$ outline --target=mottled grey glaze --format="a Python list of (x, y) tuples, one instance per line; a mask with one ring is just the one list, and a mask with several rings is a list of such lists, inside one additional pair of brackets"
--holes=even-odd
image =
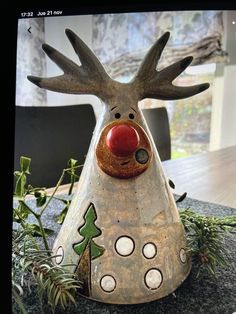
[[(96, 143), (101, 129), (98, 121), (97, 127), (90, 147), (78, 187), (68, 213), (54, 245), (54, 253), (60, 245), (64, 248), (64, 258), (63, 263), (69, 263), (78, 264), (79, 257), (72, 248), (73, 244), (82, 240), (78, 230), (84, 223), (84, 215), (91, 201), (95, 206), (97, 214), (96, 224), (102, 231), (102, 235), (96, 238), (96, 243), (104, 247), (105, 251), (102, 256), (91, 262), (92, 293), (91, 298), (112, 303), (141, 303), (154, 300), (171, 292), (185, 279), (190, 269), (189, 263), (183, 264), (178, 256), (180, 249), (186, 247), (185, 237), (173, 197), (162, 169), (158, 155), (153, 145), (153, 156), (150, 166), (143, 174), (131, 179), (119, 179), (108, 176), (98, 167), (95, 154)], [(147, 289), (144, 283), (144, 276), (146, 271), (156, 265), (162, 272), (164, 277), (162, 286), (156, 290)], [(114, 247), (116, 239), (123, 235), (130, 236), (135, 242), (135, 249), (132, 255), (128, 257), (122, 257), (117, 254)], [(108, 273), (117, 279), (117, 287), (113, 293), (105, 293), (100, 287), (100, 279)], [(150, 242), (155, 242), (158, 252), (155, 258), (151, 260), (145, 259), (142, 255), (142, 248), (144, 244)], [(144, 124), (140, 119), (139, 123), (146, 131), (150, 135)], [(106, 121), (100, 124), (106, 125)]]
[[(52, 78), (46, 78), (28, 77), (32, 82), (43, 88), (61, 92), (83, 94), (92, 93), (100, 97), (102, 101), (102, 107), (80, 179), (78, 187), (62, 227), (54, 243), (53, 252), (57, 253), (58, 248), (62, 246), (64, 253), (62, 264), (75, 264), (71, 268), (75, 270), (79, 262), (80, 257), (73, 249), (74, 244), (84, 239), (79, 233), (79, 228), (85, 223), (84, 216), (90, 204), (94, 204), (97, 215), (96, 225), (103, 233), (95, 239), (96, 243), (105, 249), (103, 255), (91, 261), (91, 299), (109, 303), (129, 304), (146, 302), (158, 299), (173, 292), (188, 276), (191, 266), (190, 260), (188, 256), (186, 262), (181, 261), (180, 254), (180, 249), (186, 249), (186, 242), (184, 230), (179, 218), (178, 212), (151, 135), (140, 111), (138, 105), (138, 101), (147, 97), (163, 99), (177, 99), (191, 96), (207, 89), (208, 83), (189, 87), (177, 87), (172, 85), (172, 81), (191, 63), (192, 58), (188, 57), (158, 72), (156, 66), (170, 34), (166, 32), (152, 47), (143, 62), (136, 76), (131, 82), (124, 84), (112, 80), (105, 72), (101, 64), (88, 47), (70, 30), (65, 31), (80, 59), (82, 66), (78, 66), (48, 45), (43, 46), (44, 50), (53, 61), (59, 65), (64, 72), (63, 76)], [(108, 175), (99, 168), (95, 152), (103, 129), (111, 122), (116, 121), (115, 116), (116, 112), (120, 114), (120, 119), (128, 122), (130, 113), (135, 114), (132, 122), (142, 127), (151, 144), (152, 154), (149, 166), (143, 173), (135, 177), (126, 179), (119, 179)], [(132, 238), (134, 245), (134, 251), (128, 256), (122, 256), (117, 253), (115, 246), (117, 239), (123, 236)], [(150, 269), (158, 269), (162, 275), (162, 280), (159, 286), (152, 290), (146, 283), (145, 276)], [(149, 242), (154, 243), (157, 249), (157, 255), (150, 260), (142, 255), (143, 246)], [(101, 286), (101, 280), (103, 276), (112, 276), (115, 280), (116, 285), (112, 292), (105, 292)], [(151, 282), (151, 286), (156, 283)]]

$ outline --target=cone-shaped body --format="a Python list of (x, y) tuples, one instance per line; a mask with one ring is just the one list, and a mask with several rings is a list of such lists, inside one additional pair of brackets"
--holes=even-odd
[(191, 264), (186, 252), (186, 240), (184, 230), (167, 179), (164, 174), (158, 153), (137, 102), (147, 97), (162, 99), (179, 99), (192, 96), (209, 88), (209, 83), (185, 87), (176, 86), (171, 83), (192, 62), (192, 57), (185, 58), (160, 71), (155, 68), (169, 37), (169, 33), (165, 33), (151, 48), (142, 63), (136, 76), (131, 82), (124, 84), (111, 80), (94, 54), (78, 36), (70, 30), (66, 30), (66, 34), (81, 62), (80, 67), (49, 45), (43, 45), (43, 49), (50, 58), (63, 70), (64, 74), (56, 77), (44, 78), (29, 76), (28, 79), (40, 87), (55, 91), (66, 93), (97, 95), (103, 102), (84, 167), (69, 210), (54, 245), (53, 250), (56, 255), (55, 264), (73, 264), (72, 269), (81, 277), (83, 288), (79, 291), (82, 295), (102, 302), (123, 304), (142, 303), (158, 299), (171, 293), (183, 282), (190, 272)]
[[(90, 259), (90, 267), (91, 271), (90, 278), (90, 298), (103, 302), (127, 304), (148, 302), (162, 297), (174, 291), (183, 281), (189, 273), (191, 265), (185, 253), (186, 247), (185, 235), (168, 182), (164, 174), (160, 160), (149, 131), (139, 111), (135, 114), (135, 118), (131, 121), (127, 118), (131, 109), (127, 111), (127, 106), (119, 106), (118, 110), (121, 116), (119, 120), (114, 119), (115, 112), (103, 108), (103, 113), (96, 127), (77, 190), (59, 234), (54, 245), (54, 253), (63, 252), (63, 259), (59, 261), (64, 264), (72, 263), (78, 266), (81, 256), (73, 249), (77, 243), (83, 243), (85, 236), (83, 227), (86, 223), (86, 214), (92, 203), (96, 212), (96, 217), (93, 218), (94, 224), (101, 230), (101, 234), (92, 240), (104, 250), (101, 255), (95, 259)], [(131, 177), (121, 178), (106, 173), (106, 164), (103, 170), (100, 165), (99, 148), (105, 130), (116, 123), (120, 124), (127, 123), (135, 126), (139, 132), (143, 131), (150, 147), (148, 167), (141, 173), (133, 176), (128, 167), (126, 170)], [(102, 156), (109, 152), (109, 148), (103, 147)], [(127, 158), (113, 155), (113, 158)], [(87, 296), (87, 288), (83, 293)], [(124, 163), (124, 168), (129, 166)], [(133, 157), (128, 155), (128, 159)]]

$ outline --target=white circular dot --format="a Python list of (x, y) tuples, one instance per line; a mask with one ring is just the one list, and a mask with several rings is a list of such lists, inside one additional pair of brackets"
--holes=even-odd
[(134, 250), (134, 242), (130, 237), (126, 236), (121, 236), (123, 237), (118, 238), (115, 244), (115, 248), (118, 254), (122, 256), (127, 256), (131, 254)]
[(185, 250), (182, 248), (179, 253), (180, 259), (182, 262), (183, 263), (185, 263), (187, 259), (187, 256)]
[(62, 262), (64, 255), (64, 251), (62, 247), (60, 246), (57, 250), (56, 254), (57, 256), (55, 258), (56, 263), (59, 264)]
[(100, 284), (102, 289), (106, 292), (111, 292), (115, 289), (116, 285), (116, 282), (114, 278), (110, 275), (106, 275), (102, 277)]
[(143, 248), (143, 254), (146, 258), (150, 259), (154, 257), (157, 253), (157, 249), (155, 244), (150, 242), (151, 243), (146, 243)]
[(157, 269), (153, 268), (149, 270), (148, 270), (146, 274), (145, 275), (145, 283), (148, 288), (152, 289), (156, 289), (161, 285), (162, 281), (162, 273)]

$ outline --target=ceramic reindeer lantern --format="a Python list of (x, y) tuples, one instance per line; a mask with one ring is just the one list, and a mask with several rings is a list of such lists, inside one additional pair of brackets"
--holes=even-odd
[(157, 72), (156, 66), (169, 37), (168, 31), (151, 47), (133, 80), (128, 83), (120, 83), (110, 78), (95, 55), (75, 33), (67, 29), (66, 34), (81, 62), (79, 66), (47, 44), (43, 44), (43, 51), (64, 71), (63, 75), (49, 78), (27, 77), (30, 81), (42, 88), (58, 92), (76, 94), (94, 94), (102, 100), (102, 106), (78, 186), (64, 222), (54, 244), (53, 250), (56, 256), (55, 264), (73, 264), (72, 270), (77, 273), (82, 283), (81, 294), (89, 298), (103, 302), (121, 304), (143, 303), (158, 299), (171, 293), (185, 280), (191, 270), (191, 262), (186, 250), (186, 238), (176, 205), (151, 135), (137, 102), (145, 98), (155, 98), (165, 100), (181, 99), (201, 92), (208, 88), (208, 84), (183, 87), (172, 85), (172, 81), (191, 63), (193, 57), (187, 57)]

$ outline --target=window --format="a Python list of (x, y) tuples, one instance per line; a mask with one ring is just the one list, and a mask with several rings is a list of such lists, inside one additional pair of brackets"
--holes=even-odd
[[(212, 104), (212, 87), (200, 94), (184, 99), (173, 101), (164, 101), (149, 99), (142, 101), (141, 106), (144, 108), (149, 108), (161, 106), (166, 106), (168, 113), (170, 123), (171, 139), (172, 150), (171, 155), (172, 159), (189, 156), (209, 150), (211, 120)], [(191, 66), (180, 76), (174, 81), (175, 85), (182, 86), (180, 85), (187, 86), (208, 82), (211, 86), (215, 77), (215, 73), (216, 65), (214, 64), (208, 64), (196, 66)]]
[[(170, 31), (171, 35), (158, 64), (158, 71), (163, 68), (187, 56), (193, 56), (192, 66), (188, 67), (173, 83), (179, 86), (188, 86), (208, 82), (211, 87), (215, 77), (216, 63), (224, 63), (227, 59), (227, 53), (222, 50), (223, 16), (222, 11), (185, 11), (181, 12), (156, 12), (98, 15), (93, 16), (94, 31), (92, 38), (93, 49), (106, 68), (111, 77), (122, 82), (127, 82), (133, 77), (150, 46), (166, 31)], [(175, 101), (163, 101), (152, 99), (146, 99), (141, 102), (141, 108), (148, 108), (160, 106), (166, 106), (169, 115), (170, 123), (172, 151), (172, 158), (184, 157), (209, 150), (212, 106), (212, 87), (195, 96)], [(113, 37), (115, 32), (117, 36)]]

